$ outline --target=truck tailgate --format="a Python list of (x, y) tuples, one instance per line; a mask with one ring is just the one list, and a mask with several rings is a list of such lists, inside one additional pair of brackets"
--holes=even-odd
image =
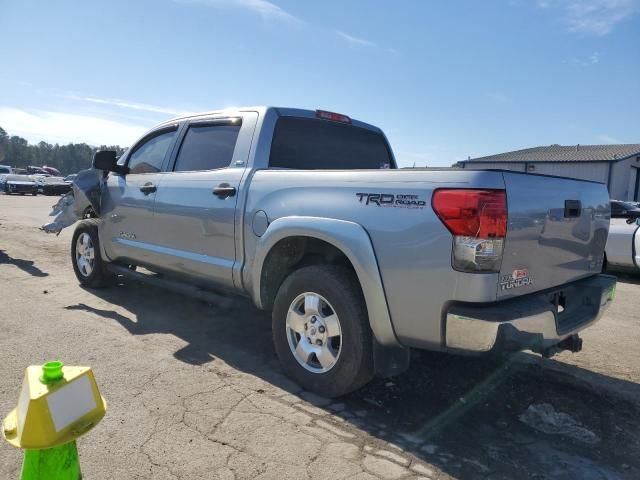
[(604, 184), (564, 178), (503, 172), (507, 194), (508, 222), (503, 258), (500, 271), (497, 298), (502, 299), (543, 290), (601, 272), (609, 225), (610, 212), (608, 192)]

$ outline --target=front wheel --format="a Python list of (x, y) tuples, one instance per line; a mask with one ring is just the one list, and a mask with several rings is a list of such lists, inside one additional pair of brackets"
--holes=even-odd
[(108, 285), (114, 277), (111, 273), (107, 271), (105, 262), (101, 259), (97, 224), (97, 220), (90, 219), (81, 221), (76, 228), (72, 238), (71, 255), (74, 271), (78, 280), (82, 285), (93, 288), (100, 288)]
[(369, 325), (366, 307), (360, 287), (353, 273), (345, 268), (331, 265), (303, 267), (288, 276), (280, 287), (275, 300), (272, 318), (273, 336), (276, 352), (286, 373), (306, 389), (326, 397), (337, 397), (357, 389), (367, 383), (373, 376), (372, 334)]

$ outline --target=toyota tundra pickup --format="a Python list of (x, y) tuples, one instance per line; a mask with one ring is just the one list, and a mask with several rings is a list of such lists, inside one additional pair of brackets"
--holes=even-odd
[(408, 367), (410, 347), (464, 354), (529, 350), (547, 355), (562, 349), (577, 351), (582, 345), (577, 333), (598, 319), (614, 298), (615, 278), (601, 274), (610, 216), (607, 187), (600, 183), (504, 171), (399, 169), (388, 142), (381, 129), (333, 112), (261, 107), (210, 112), (173, 119), (154, 127), (117, 160), (115, 152), (101, 151), (94, 158), (94, 168), (104, 171), (91, 208), (96, 217), (79, 222), (70, 245), (73, 266), (80, 284), (95, 288), (109, 285), (116, 276), (129, 275), (197, 296), (230, 291), (250, 297), (258, 308), (271, 311), (274, 348), (285, 371), (305, 388), (328, 397), (340, 396), (367, 383), (376, 374), (393, 375)]

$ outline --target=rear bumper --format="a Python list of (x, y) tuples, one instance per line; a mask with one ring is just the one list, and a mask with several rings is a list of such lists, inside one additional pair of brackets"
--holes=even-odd
[(609, 306), (614, 296), (616, 281), (615, 277), (601, 274), (544, 291), (490, 304), (453, 303), (447, 310), (445, 330), (446, 346), (448, 351), (460, 353), (479, 353), (497, 351), (515, 351), (529, 349), (538, 352), (542, 352), (597, 321)]

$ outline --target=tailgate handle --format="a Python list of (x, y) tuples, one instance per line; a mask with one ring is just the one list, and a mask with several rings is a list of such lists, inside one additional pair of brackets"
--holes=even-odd
[(565, 200), (565, 204), (564, 215), (565, 218), (571, 218), (580, 217), (582, 209), (580, 200)]

